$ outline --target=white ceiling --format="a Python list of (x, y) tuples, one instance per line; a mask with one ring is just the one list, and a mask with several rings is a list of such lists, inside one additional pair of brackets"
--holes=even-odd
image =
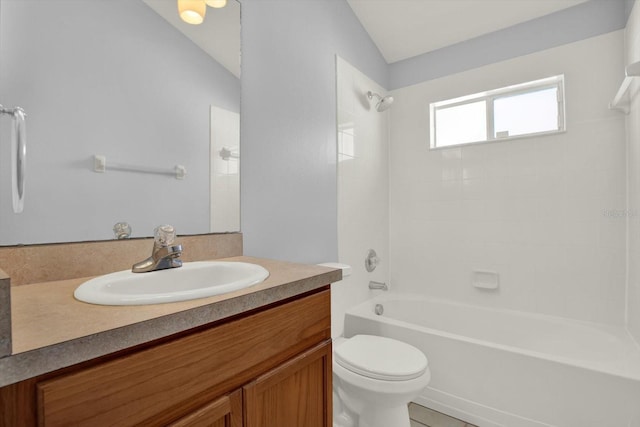
[(391, 63), (418, 55), (502, 29), (576, 5), (587, 0), (347, 0), (349, 4), (387, 62)]
[(204, 22), (198, 26), (185, 23), (179, 18), (176, 0), (143, 0), (147, 5), (185, 35), (229, 71), (239, 78), (240, 74), (240, 2), (233, 0), (229, 0), (224, 8), (216, 9), (207, 7)]

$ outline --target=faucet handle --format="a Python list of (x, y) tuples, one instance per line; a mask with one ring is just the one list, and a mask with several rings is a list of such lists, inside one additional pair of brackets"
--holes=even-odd
[(171, 245), (174, 241), (176, 237), (176, 233), (174, 227), (170, 225), (160, 225), (154, 229), (154, 240), (156, 245), (164, 247)]
[(377, 255), (376, 251), (372, 249), (370, 249), (367, 254), (365, 261), (365, 267), (368, 272), (373, 272), (376, 268), (380, 263), (380, 259)]
[(115, 238), (119, 240), (124, 239), (128, 239), (132, 233), (132, 229), (130, 225), (126, 222), (118, 222), (113, 226), (113, 230)]

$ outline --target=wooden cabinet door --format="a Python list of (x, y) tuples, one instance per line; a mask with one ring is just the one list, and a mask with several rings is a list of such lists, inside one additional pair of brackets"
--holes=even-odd
[(204, 406), (171, 424), (167, 427), (242, 427), (242, 390), (238, 390), (230, 394), (222, 397)]
[(245, 427), (332, 427), (332, 374), (331, 341), (329, 340), (308, 350), (263, 375), (243, 387), (244, 393), (244, 410)]

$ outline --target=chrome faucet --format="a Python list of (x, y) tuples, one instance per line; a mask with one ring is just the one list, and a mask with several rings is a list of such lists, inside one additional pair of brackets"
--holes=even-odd
[(149, 258), (137, 263), (132, 266), (132, 273), (141, 273), (181, 267), (183, 262), (178, 258), (182, 255), (182, 245), (173, 245), (176, 235), (174, 227), (169, 225), (160, 225), (154, 231), (154, 244), (152, 254)]
[(379, 290), (388, 291), (388, 287), (386, 283), (382, 282), (370, 281), (369, 284), (369, 289), (375, 290)]

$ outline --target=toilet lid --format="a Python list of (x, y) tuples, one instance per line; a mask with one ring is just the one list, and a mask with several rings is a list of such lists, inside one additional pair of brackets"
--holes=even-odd
[(406, 343), (385, 337), (366, 335), (356, 335), (338, 346), (334, 350), (334, 359), (341, 366), (355, 373), (374, 379), (397, 381), (414, 379), (422, 375), (427, 369), (428, 361), (425, 355), (418, 349)]

